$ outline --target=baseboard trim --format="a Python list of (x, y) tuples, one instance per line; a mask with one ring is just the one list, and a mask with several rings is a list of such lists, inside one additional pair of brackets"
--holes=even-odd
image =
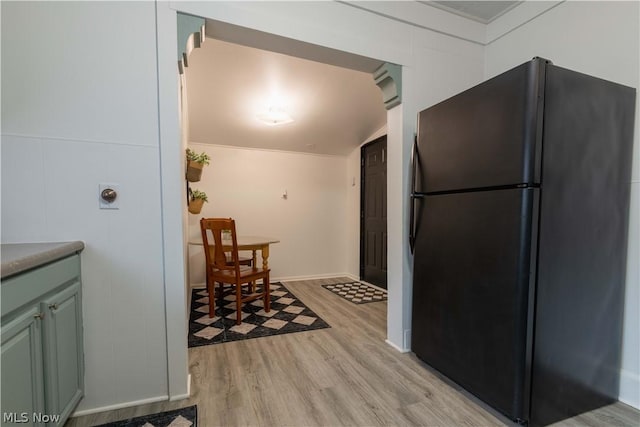
[(620, 376), (619, 401), (640, 410), (640, 376), (639, 374), (622, 369), (620, 372)]
[(169, 401), (177, 401), (187, 399), (191, 396), (190, 395), (188, 392), (187, 394), (183, 394), (179, 395), (169, 398)]
[(270, 279), (271, 282), (285, 282), (294, 281), (311, 280), (333, 278), (342, 278), (344, 277), (349, 278), (352, 276), (347, 273), (332, 273), (330, 274), (324, 274), (304, 276), (295, 276), (279, 277), (275, 277)]
[(188, 374), (187, 383), (187, 390), (186, 394), (182, 394), (174, 396), (169, 397), (169, 401), (177, 401), (185, 399), (188, 399), (191, 395), (191, 384), (192, 378), (191, 374)]
[(385, 342), (390, 346), (397, 350), (398, 352), (403, 353), (408, 353), (411, 351), (410, 349), (402, 348), (398, 346), (394, 343), (386, 339)]
[(160, 402), (169, 400), (169, 395), (159, 396), (150, 398), (116, 404), (93, 408), (76, 411), (70, 417), (78, 417), (102, 412), (115, 410), (141, 405)]
[[(270, 278), (270, 282), (284, 282), (295, 281), (312, 280), (332, 278), (346, 278), (350, 280), (356, 281), (360, 281), (357, 277), (351, 274), (347, 273), (330, 273), (326, 274), (309, 275), (301, 276), (295, 276), (273, 277)], [(195, 282), (190, 284), (190, 289), (198, 289), (205, 288), (206, 286), (205, 282)]]

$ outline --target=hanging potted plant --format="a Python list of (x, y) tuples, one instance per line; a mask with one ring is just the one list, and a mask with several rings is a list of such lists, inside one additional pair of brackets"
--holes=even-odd
[(207, 154), (203, 152), (198, 154), (187, 147), (186, 154), (187, 160), (187, 164), (186, 177), (189, 182), (197, 182), (201, 180), (202, 170), (205, 165), (209, 165), (210, 158)]
[(199, 214), (201, 211), (204, 203), (208, 201), (206, 193), (202, 191), (196, 190), (192, 190), (190, 200), (188, 206), (188, 211), (193, 214)]

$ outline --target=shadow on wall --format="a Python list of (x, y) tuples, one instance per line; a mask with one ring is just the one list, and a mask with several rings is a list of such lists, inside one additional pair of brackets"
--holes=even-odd
[(205, 258), (204, 253), (201, 246), (195, 245), (189, 245), (189, 287), (204, 286), (206, 281), (205, 266)]

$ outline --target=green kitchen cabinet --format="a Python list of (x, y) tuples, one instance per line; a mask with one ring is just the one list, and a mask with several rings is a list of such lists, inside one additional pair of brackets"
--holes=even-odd
[(83, 380), (84, 374), (80, 269), (80, 259), (77, 254), (2, 280), (2, 425), (62, 426), (75, 408), (82, 397), (84, 388)]
[(6, 324), (3, 322), (1, 330), (2, 340), (1, 346), (2, 402), (2, 425), (8, 425), (28, 420), (24, 425), (40, 425), (32, 422), (33, 413), (45, 413), (44, 396), (42, 342), (42, 330), (38, 305), (33, 305), (24, 310), (19, 316)]
[(83, 395), (83, 365), (82, 336), (82, 318), (80, 296), (80, 281), (75, 282), (56, 294), (44, 300), (41, 304), (41, 312), (45, 313), (43, 337), (43, 343), (46, 407), (49, 414), (60, 414), (62, 419), (67, 419)]

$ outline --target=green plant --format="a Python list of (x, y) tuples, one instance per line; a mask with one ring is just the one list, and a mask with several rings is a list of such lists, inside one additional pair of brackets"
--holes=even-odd
[(192, 161), (206, 165), (209, 165), (210, 158), (205, 152), (199, 153), (199, 154), (195, 152), (188, 148), (187, 147), (186, 152), (187, 160)]
[(208, 202), (208, 199), (206, 193), (202, 191), (198, 190), (192, 190), (191, 195), (191, 199), (193, 200), (197, 199), (201, 199), (205, 202)]

